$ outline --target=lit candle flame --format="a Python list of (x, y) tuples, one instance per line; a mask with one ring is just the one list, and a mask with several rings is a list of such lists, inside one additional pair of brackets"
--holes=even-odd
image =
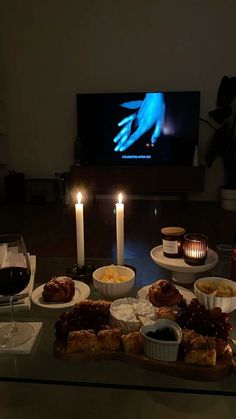
[(77, 197), (78, 204), (80, 204), (82, 199), (82, 195), (81, 192), (78, 192)]
[(122, 193), (119, 193), (118, 198), (118, 202), (121, 203), (122, 203), (122, 198), (123, 200)]

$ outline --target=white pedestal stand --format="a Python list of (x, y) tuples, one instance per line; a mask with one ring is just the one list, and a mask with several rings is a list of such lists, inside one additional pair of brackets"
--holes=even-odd
[(211, 270), (218, 262), (218, 256), (216, 252), (211, 249), (208, 249), (208, 253), (207, 258), (204, 265), (198, 266), (191, 266), (185, 263), (184, 258), (167, 258), (163, 253), (163, 249), (162, 244), (152, 249), (150, 253), (152, 260), (158, 265), (166, 269), (171, 271), (171, 275), (173, 280), (178, 283), (183, 284), (190, 284), (194, 282), (197, 278), (197, 274), (202, 272)]

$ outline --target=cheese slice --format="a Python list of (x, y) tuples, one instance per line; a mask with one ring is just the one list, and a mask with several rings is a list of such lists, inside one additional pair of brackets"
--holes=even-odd
[(130, 303), (132, 306), (137, 319), (138, 318), (141, 316), (153, 319), (155, 317), (156, 319), (156, 311), (151, 303), (145, 300), (139, 300), (133, 299), (135, 300), (130, 302)]
[(157, 321), (150, 318), (143, 316), (139, 316), (139, 319), (140, 327), (143, 326), (147, 326), (152, 325)]
[(117, 305), (113, 308), (112, 312), (118, 320), (130, 321), (131, 322), (136, 322), (137, 320), (134, 309), (133, 305), (129, 304), (128, 301), (124, 301)]
[(130, 297), (114, 301), (111, 305), (110, 310), (111, 325), (114, 327), (120, 327), (124, 333), (128, 333), (134, 331), (138, 331), (142, 325), (146, 324), (150, 324), (156, 320), (157, 316), (156, 311), (152, 304), (145, 300), (141, 300)]

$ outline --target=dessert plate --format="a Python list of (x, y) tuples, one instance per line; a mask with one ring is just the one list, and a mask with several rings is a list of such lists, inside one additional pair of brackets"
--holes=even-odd
[[(175, 285), (176, 288), (180, 293), (186, 301), (187, 304), (189, 304), (193, 298), (196, 298), (194, 294), (191, 291), (180, 286)], [(150, 284), (140, 289), (137, 293), (137, 298), (147, 300), (149, 301), (148, 294), (149, 296), (149, 288), (154, 284)]]
[(74, 306), (77, 303), (87, 298), (90, 294), (90, 289), (88, 285), (80, 281), (74, 281), (75, 285), (75, 294), (71, 301), (66, 303), (47, 302), (43, 301), (42, 294), (45, 283), (36, 288), (32, 293), (31, 298), (34, 303), (35, 304), (39, 306), (44, 308), (57, 309)]

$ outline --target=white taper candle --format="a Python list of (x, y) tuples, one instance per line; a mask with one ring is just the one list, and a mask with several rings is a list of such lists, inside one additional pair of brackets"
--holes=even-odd
[(81, 203), (82, 197), (82, 193), (78, 192), (77, 196), (78, 204), (77, 202), (75, 206), (76, 218), (76, 230), (77, 250), (77, 262), (78, 266), (84, 266), (85, 262), (84, 257), (84, 224), (83, 207), (83, 203)]
[(124, 265), (124, 205), (122, 202), (122, 196), (121, 192), (118, 196), (118, 203), (116, 203), (116, 230), (117, 250), (117, 264), (120, 265)]

